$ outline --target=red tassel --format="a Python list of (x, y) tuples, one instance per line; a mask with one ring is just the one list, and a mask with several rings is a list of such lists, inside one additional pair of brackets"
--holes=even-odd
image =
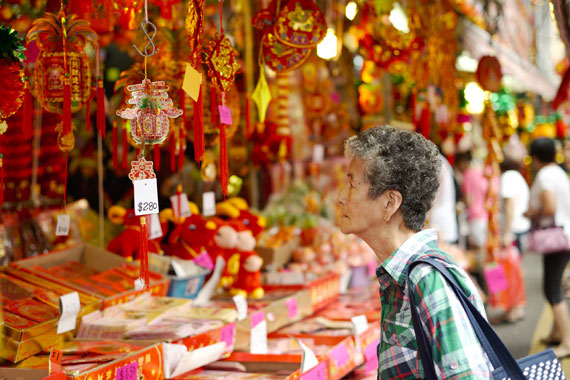
[(218, 115), (219, 109), (218, 111), (217, 96), (216, 89), (212, 86), (210, 89), (210, 102), (211, 122), (215, 126), (218, 122)]
[(170, 154), (170, 168), (172, 172), (176, 172), (176, 158), (175, 154), (176, 146), (176, 141), (174, 134), (172, 134), (170, 138), (169, 152)]
[(226, 128), (226, 124), (220, 124), (220, 183), (222, 188), (222, 192), (225, 198), (228, 194), (227, 183), (228, 185), (228, 166), (227, 147)]
[(148, 234), (146, 224), (146, 216), (140, 216), (140, 248), (139, 252), (140, 266), (140, 278), (144, 283), (144, 289), (148, 289), (149, 285), (149, 279), (148, 256)]
[(90, 132), (91, 130), (91, 120), (90, 115), (91, 107), (91, 103), (93, 99), (93, 98), (92, 94), (87, 101), (86, 106), (85, 126), (87, 132)]
[(154, 167), (156, 171), (159, 171), (160, 169), (160, 161), (161, 157), (160, 150), (160, 146), (159, 144), (155, 144), (153, 149), (154, 157)]
[(105, 96), (102, 79), (99, 79), (97, 83), (97, 129), (102, 139), (105, 135), (106, 124), (105, 107)]
[(427, 103), (422, 110), (420, 117), (419, 124), (419, 132), (427, 139), (431, 138), (430, 137), (430, 132), (431, 127), (430, 122), (430, 113)]
[(179, 146), (178, 167), (178, 168), (179, 173), (182, 169), (184, 165), (185, 153), (185, 132), (182, 128), (179, 133), (179, 140), (178, 142)]
[(62, 119), (63, 123), (62, 128), (62, 135), (64, 136), (71, 132), (72, 128), (71, 123), (71, 88), (68, 77), (65, 78), (63, 93), (63, 112)]
[(194, 150), (195, 160), (198, 164), (202, 159), (205, 150), (204, 143), (204, 137), (203, 114), (203, 100), (202, 89), (199, 93), (198, 101), (194, 103)]
[(128, 165), (127, 166), (127, 161), (128, 157), (127, 156), (128, 152), (127, 131), (126, 125), (124, 125), (122, 129), (122, 145), (123, 149), (122, 154), (122, 169), (126, 169)]
[(252, 132), (250, 114), (250, 99), (248, 94), (246, 94), (245, 101), (245, 121), (246, 125), (245, 132), (246, 139), (250, 140)]
[(112, 154), (113, 166), (116, 171), (120, 170), (118, 160), (118, 130), (116, 121), (113, 121), (112, 140), (113, 147)]
[(3, 154), (0, 154), (0, 207), (3, 206), (4, 202), (4, 176), (5, 178), (4, 171), (3, 158)]
[(183, 127), (185, 130), (187, 126), (186, 103), (185, 105), (186, 99), (186, 94), (184, 90), (180, 88), (179, 93), (179, 108), (183, 110), (182, 117), (183, 123)]
[(29, 84), (29, 80), (26, 78), (25, 85), (25, 91), (23, 103), (22, 108), (23, 106), (23, 135), (26, 140), (31, 138), (33, 131), (33, 105), (32, 96), (30, 92)]

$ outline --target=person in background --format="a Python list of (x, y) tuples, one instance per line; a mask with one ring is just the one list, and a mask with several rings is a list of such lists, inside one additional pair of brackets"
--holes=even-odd
[(449, 269), (473, 304), (485, 316), (485, 310), (475, 286), (463, 269), (448, 255), (439, 249), (435, 229), (424, 229), (427, 214), (438, 190), (441, 161), (436, 146), (419, 134), (401, 130), (388, 126), (379, 126), (352, 137), (345, 142), (345, 153), (351, 160), (345, 186), (337, 199), (342, 215), (340, 226), (342, 233), (359, 236), (371, 247), (381, 263), (376, 272), (379, 283), (382, 307), (381, 320), (381, 335), (378, 347), (378, 379), (414, 379), (425, 378), (420, 358), (411, 315), (411, 297), (416, 303), (422, 326), (429, 338), (436, 370), (442, 379), (491, 379), (492, 367), (455, 293), (440, 273), (430, 265), (418, 264), (410, 273), (411, 288), (407, 286), (406, 278), (409, 266), (414, 262), (426, 256), (435, 257)]
[[(555, 225), (563, 227), (566, 234), (570, 238), (570, 182), (564, 170), (557, 165), (555, 161), (556, 150), (554, 140), (547, 138), (539, 138), (531, 142), (530, 151), (534, 168), (537, 172), (530, 190), (529, 210), (524, 215), (531, 219), (533, 225), (544, 226), (552, 225), (552, 219)], [(544, 271), (543, 278), (543, 290), (546, 298), (552, 308), (554, 318), (554, 322), (549, 335), (542, 339), (542, 343), (549, 345), (556, 345), (554, 352), (560, 358), (570, 356), (570, 320), (569, 311), (562, 294), (562, 276), (570, 257), (570, 250), (549, 254), (543, 256)]]
[(439, 240), (447, 244), (452, 244), (457, 243), (459, 237), (458, 232), (456, 205), (456, 194), (452, 167), (444, 156), (439, 155), (442, 163), (441, 170), (439, 177), (439, 188), (434, 199), (433, 206), (429, 214), (429, 223), (430, 227), (434, 228), (438, 233)]

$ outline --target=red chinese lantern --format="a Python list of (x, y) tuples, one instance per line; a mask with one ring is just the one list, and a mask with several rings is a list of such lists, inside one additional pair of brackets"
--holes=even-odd
[(89, 59), (84, 51), (85, 44), (89, 40), (95, 47), (97, 43), (97, 36), (87, 21), (80, 19), (75, 15), (66, 16), (63, 12), (59, 14), (45, 13), (44, 17), (35, 20), (27, 36), (28, 43), (36, 39), (40, 50), (32, 77), (34, 94), (45, 110), (61, 114), (64, 110), (66, 86), (69, 85), (71, 94), (71, 112), (75, 112), (81, 109), (90, 98), (91, 90), (91, 72)]

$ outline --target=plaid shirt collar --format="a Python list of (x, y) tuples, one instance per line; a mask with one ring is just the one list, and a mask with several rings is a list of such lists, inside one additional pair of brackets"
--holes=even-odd
[(433, 229), (426, 229), (416, 233), (407, 240), (397, 249), (377, 268), (376, 273), (377, 277), (380, 278), (383, 271), (387, 273), (397, 282), (399, 286), (403, 287), (406, 280), (407, 268), (413, 257), (417, 255), (421, 249), (425, 248), (425, 244), (432, 241), (437, 243), (437, 232)]

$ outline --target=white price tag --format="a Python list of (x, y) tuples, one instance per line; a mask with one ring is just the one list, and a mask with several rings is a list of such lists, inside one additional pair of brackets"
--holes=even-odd
[(305, 373), (318, 365), (319, 362), (316, 356), (312, 350), (303, 343), (300, 339), (296, 339), (303, 351), (302, 358), (301, 369), (301, 373)]
[(57, 333), (60, 334), (75, 329), (77, 316), (79, 312), (81, 306), (79, 297), (77, 292), (73, 292), (67, 294), (60, 297), (60, 318), (58, 324)]
[(57, 215), (57, 222), (55, 235), (58, 236), (68, 236), (69, 234), (70, 222), (70, 218), (69, 214), (61, 214)]
[(148, 239), (151, 240), (157, 239), (163, 236), (163, 233), (160, 221), (159, 215), (157, 214), (152, 214), (147, 217), (147, 225)]
[(216, 207), (215, 194), (214, 192), (204, 192), (203, 195), (202, 204), (203, 216), (211, 216), (215, 215), (216, 211)]
[(248, 308), (247, 300), (243, 296), (238, 294), (233, 297), (233, 300), (235, 304), (238, 314), (238, 321), (244, 320), (247, 316), (247, 312)]
[(135, 215), (159, 214), (157, 184), (156, 178), (151, 179), (135, 180), (133, 181), (134, 189), (134, 205)]
[[(186, 193), (181, 193), (180, 195), (176, 194), (170, 197), (171, 203), (171, 207), (176, 217), (187, 217), (191, 216), (191, 212), (188, 200)], [(178, 212), (180, 207), (180, 216)]]
[(313, 162), (318, 163), (323, 162), (325, 153), (325, 149), (323, 145), (321, 144), (316, 144), (313, 148)]
[(368, 323), (367, 319), (365, 315), (360, 315), (351, 318), (351, 321), (353, 325), (353, 330), (355, 334), (355, 335), (359, 335), (368, 329)]
[(267, 321), (264, 320), (257, 325), (251, 329), (250, 346), (250, 352), (253, 354), (268, 354), (267, 337)]

